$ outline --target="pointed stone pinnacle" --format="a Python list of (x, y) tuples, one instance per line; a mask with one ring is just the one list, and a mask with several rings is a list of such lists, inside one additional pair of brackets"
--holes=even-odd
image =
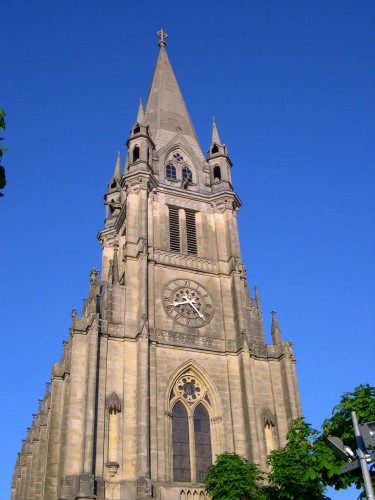
[(212, 125), (212, 143), (216, 143), (217, 145), (221, 145), (220, 139), (217, 128), (215, 119), (213, 116)]
[(141, 125), (144, 123), (144, 112), (143, 105), (141, 97), (140, 96), (139, 103), (139, 107), (136, 122)]
[(272, 316), (271, 333), (273, 344), (276, 345), (281, 342), (281, 333), (276, 314), (275, 310), (271, 312)]
[(254, 287), (255, 297), (256, 304), (259, 310), (261, 309), (261, 305), (259, 293), (258, 287), (256, 287), (258, 286)]
[(115, 168), (114, 175), (113, 177), (117, 180), (121, 180), (121, 169), (120, 152), (118, 152), (118, 154)]

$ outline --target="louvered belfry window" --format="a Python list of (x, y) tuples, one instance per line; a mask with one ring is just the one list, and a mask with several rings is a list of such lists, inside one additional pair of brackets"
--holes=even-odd
[(178, 208), (173, 207), (169, 207), (169, 215), (170, 249), (172, 251), (180, 251), (180, 237), (179, 216), (179, 212)]
[[(194, 211), (188, 210), (183, 211), (181, 208), (181, 215), (178, 208), (173, 207), (169, 207), (169, 236), (170, 250), (173, 251), (187, 253), (193, 255), (198, 255), (197, 246), (196, 223), (196, 215)], [(181, 217), (181, 224), (186, 225), (186, 241), (185, 238), (185, 230), (181, 235), (180, 228), (180, 215)], [(180, 240), (183, 239), (183, 242)]]
[(186, 224), (187, 244), (187, 248), (188, 254), (197, 255), (197, 244), (196, 229), (195, 212), (186, 210), (185, 214), (186, 216)]

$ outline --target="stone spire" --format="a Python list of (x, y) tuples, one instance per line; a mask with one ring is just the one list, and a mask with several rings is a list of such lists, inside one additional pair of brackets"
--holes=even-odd
[(118, 152), (118, 154), (115, 169), (114, 173), (113, 178), (119, 181), (121, 180), (121, 171), (120, 156), (120, 152)]
[(160, 49), (150, 88), (148, 95), (144, 118), (145, 124), (149, 125), (151, 130), (151, 135), (157, 150), (159, 150), (168, 143), (180, 132), (194, 152), (201, 158), (203, 155), (186, 106), (167, 54), (165, 47), (166, 43), (164, 40), (166, 33), (162, 32), (163, 37), (159, 43)]
[(275, 311), (272, 311), (272, 316), (271, 333), (273, 344), (276, 345), (280, 343), (281, 341), (281, 333)]
[(143, 105), (141, 97), (140, 96), (139, 103), (139, 107), (136, 122), (141, 125), (145, 124), (144, 123), (144, 112)]
[(212, 125), (212, 144), (214, 143), (218, 145), (221, 145), (220, 139), (217, 128), (215, 119), (213, 116)]

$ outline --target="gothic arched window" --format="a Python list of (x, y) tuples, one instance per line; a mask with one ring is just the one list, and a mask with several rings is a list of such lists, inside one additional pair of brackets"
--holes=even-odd
[(173, 457), (172, 469), (173, 473), (173, 481), (182, 482), (203, 482), (208, 468), (212, 464), (211, 427), (211, 419), (210, 414), (212, 407), (207, 394), (207, 389), (204, 383), (192, 371), (187, 371), (176, 380), (170, 396), (171, 406), (171, 430)]
[(176, 169), (173, 163), (168, 163), (166, 166), (166, 177), (170, 179), (176, 179), (177, 177), (176, 173)]
[(139, 146), (137, 145), (136, 144), (133, 150), (133, 162), (137, 161), (139, 159), (140, 153)]
[(182, 179), (184, 180), (189, 179), (190, 182), (192, 182), (192, 173), (188, 166), (184, 166), (182, 169)]
[(190, 452), (189, 445), (189, 435), (188, 416), (186, 408), (179, 400), (173, 407), (172, 418), (172, 431), (173, 453), (173, 477), (174, 481), (189, 482), (191, 481)]

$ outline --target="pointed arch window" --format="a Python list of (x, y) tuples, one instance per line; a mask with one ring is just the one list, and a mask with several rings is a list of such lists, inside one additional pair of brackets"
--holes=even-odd
[(138, 124), (134, 127), (133, 132), (134, 135), (140, 133), (140, 127)]
[(203, 482), (208, 468), (212, 463), (211, 428), (211, 421), (209, 413), (211, 408), (204, 384), (192, 372), (186, 372), (175, 384), (171, 394), (171, 402), (174, 406), (170, 415), (172, 421), (173, 481), (180, 482)]
[(176, 168), (173, 163), (169, 162), (166, 166), (166, 177), (169, 179), (177, 179), (176, 170)]
[(218, 153), (219, 150), (217, 145), (215, 144), (214, 144), (211, 150), (212, 155), (213, 154)]

